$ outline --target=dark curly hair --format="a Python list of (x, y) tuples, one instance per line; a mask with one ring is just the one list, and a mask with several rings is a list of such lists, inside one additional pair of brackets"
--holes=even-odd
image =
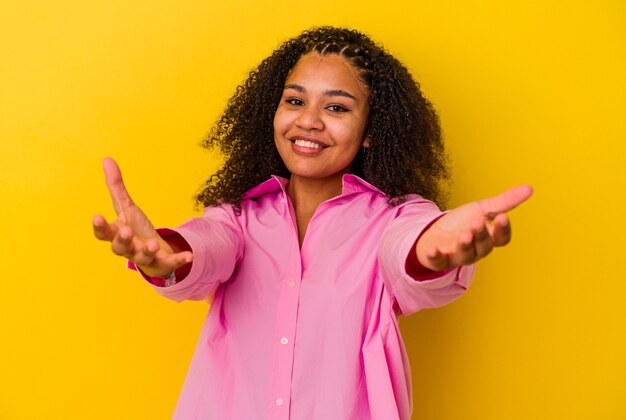
[(202, 148), (211, 149), (218, 148), (225, 158), (225, 166), (207, 180), (196, 197), (197, 204), (207, 206), (229, 203), (239, 209), (244, 193), (273, 175), (291, 176), (275, 148), (273, 125), (274, 113), (280, 101), (288, 74), (302, 56), (311, 53), (341, 55), (357, 69), (370, 91), (367, 131), (371, 147), (358, 153), (350, 172), (363, 178), (386, 194), (391, 205), (401, 202), (404, 194), (415, 193), (434, 201), (442, 207), (445, 203), (445, 194), (441, 187), (449, 175), (438, 117), (431, 103), (423, 97), (418, 84), (402, 64), (364, 34), (354, 30), (330, 27), (319, 27), (308, 30), (284, 43), (249, 74), (247, 80), (237, 88), (223, 113), (202, 143)]

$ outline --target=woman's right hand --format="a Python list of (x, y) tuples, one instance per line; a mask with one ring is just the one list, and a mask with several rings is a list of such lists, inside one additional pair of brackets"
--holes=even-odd
[(160, 236), (144, 213), (132, 200), (125, 187), (119, 167), (113, 159), (107, 157), (103, 162), (106, 184), (111, 196), (114, 208), (117, 214), (117, 219), (109, 224), (102, 215), (96, 215), (93, 219), (93, 227), (95, 236), (101, 240), (111, 242), (112, 251), (117, 255), (127, 258), (137, 266), (147, 275), (153, 277), (165, 277), (180, 267), (191, 262), (193, 258), (192, 252), (185, 250), (175, 249), (175, 245), (169, 243)]

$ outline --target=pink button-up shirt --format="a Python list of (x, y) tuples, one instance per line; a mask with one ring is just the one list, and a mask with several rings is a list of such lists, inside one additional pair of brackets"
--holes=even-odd
[(176, 301), (201, 300), (215, 292), (174, 416), (183, 420), (202, 419), (230, 420), (271, 419), (323, 420), (340, 419), (410, 419), (412, 408), (410, 370), (396, 316), (448, 303), (466, 291), (473, 273), (473, 266), (463, 267), (421, 280), (412, 278), (405, 269), (407, 257), (421, 232), (442, 214), (433, 203), (415, 195), (396, 207), (389, 205), (383, 193), (355, 175), (344, 175), (342, 194), (321, 204), (310, 221), (302, 247), (299, 242), (292, 204), (286, 193), (287, 179), (274, 177), (247, 193), (239, 215), (228, 205), (207, 208), (202, 217), (191, 220), (175, 230), (190, 244), (194, 257), (191, 271), (185, 279), (170, 287), (153, 286), (162, 295)]

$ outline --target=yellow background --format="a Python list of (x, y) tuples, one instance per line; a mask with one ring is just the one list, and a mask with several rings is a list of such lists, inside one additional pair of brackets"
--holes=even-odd
[(445, 308), (423, 312), (401, 322), (413, 368), (415, 419), (625, 419), (626, 415), (626, 279), (624, 272), (626, 149), (626, 7), (622, 1), (414, 1), (388, 2), (356, 0), (307, 2), (209, 1), (0, 1), (0, 218), (2, 297), (0, 305), (0, 419), (165, 419), (171, 416), (207, 307), (205, 303), (176, 304), (159, 297), (110, 253), (107, 245), (92, 238), (90, 219), (96, 213), (114, 216), (101, 174), (101, 158), (117, 157), (133, 196), (158, 225), (176, 225), (194, 214), (191, 196), (218, 163), (196, 146), (244, 75), (283, 40), (313, 25), (328, 24), (354, 26), (369, 34), (407, 64), (439, 110), (454, 166), (452, 205), (493, 194), (517, 183), (531, 183), (537, 192), (529, 203), (513, 212), (514, 242), (480, 263), (474, 285), (466, 296)]

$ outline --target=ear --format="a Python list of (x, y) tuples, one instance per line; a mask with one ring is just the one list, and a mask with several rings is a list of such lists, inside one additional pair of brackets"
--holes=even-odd
[(366, 136), (363, 141), (362, 143), (362, 147), (365, 148), (369, 148), (370, 146), (370, 140), (368, 136)]

